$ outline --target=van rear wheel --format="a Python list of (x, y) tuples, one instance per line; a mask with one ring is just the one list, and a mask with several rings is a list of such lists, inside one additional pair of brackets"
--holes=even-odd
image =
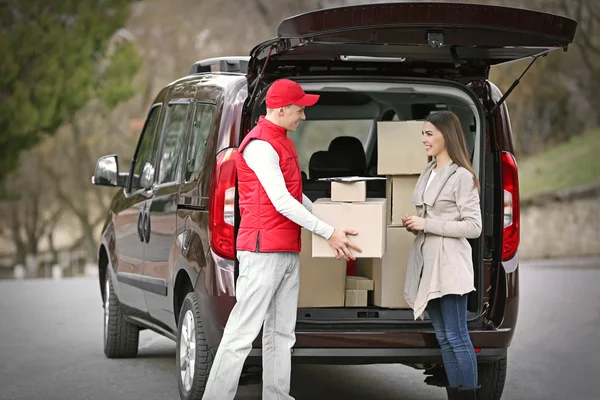
[(506, 356), (494, 362), (478, 363), (478, 373), (481, 387), (480, 396), (479, 398), (483, 400), (500, 400), (502, 395), (506, 378), (507, 368), (507, 358)]
[(214, 356), (213, 350), (209, 349), (204, 334), (199, 303), (195, 292), (189, 292), (184, 300), (181, 309), (178, 322), (177, 348), (176, 353), (180, 400), (201, 400), (203, 395)]

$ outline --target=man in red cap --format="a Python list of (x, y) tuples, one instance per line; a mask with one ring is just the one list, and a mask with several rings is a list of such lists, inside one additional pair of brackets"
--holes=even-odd
[(241, 219), (236, 242), (239, 272), (236, 288), (236, 303), (230, 315), (212, 367), (203, 400), (234, 400), (244, 363), (262, 326), (263, 329), (263, 400), (290, 400), (291, 350), (294, 344), (299, 285), (299, 258), (301, 227), (327, 239), (338, 259), (354, 259), (348, 248), (362, 251), (347, 239), (346, 234), (354, 235), (358, 232), (344, 229), (335, 229), (311, 214), (312, 203), (302, 192), (302, 179), (298, 158), (293, 141), (287, 136), (287, 131), (294, 132), (301, 121), (305, 119), (304, 108), (315, 104), (320, 96), (306, 94), (298, 83), (284, 78), (274, 82), (268, 90), (266, 98), (267, 116), (261, 116), (256, 127), (251, 130), (239, 146), (237, 163), (239, 204)]

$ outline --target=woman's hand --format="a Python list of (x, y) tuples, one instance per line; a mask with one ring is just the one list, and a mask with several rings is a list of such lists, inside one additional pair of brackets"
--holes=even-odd
[(402, 219), (403, 226), (407, 229), (411, 231), (420, 231), (424, 230), (426, 221), (425, 218), (423, 218), (416, 216), (409, 216), (405, 215)]

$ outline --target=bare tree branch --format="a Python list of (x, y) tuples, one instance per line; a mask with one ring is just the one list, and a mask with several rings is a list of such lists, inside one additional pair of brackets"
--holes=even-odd
[(586, 32), (585, 28), (578, 31), (578, 36), (583, 40), (583, 44), (581, 43), (576, 42), (576, 45), (580, 48), (582, 52), (586, 51), (590, 51), (594, 53), (596, 55), (600, 55), (600, 47), (599, 45), (595, 45), (590, 38), (589, 32)]
[(40, 238), (45, 235), (49, 234), (53, 231), (63, 214), (64, 210), (59, 208), (54, 211), (51, 214), (47, 219), (45, 219), (41, 225), (40, 234)]
[(274, 23), (273, 19), (270, 14), (268, 8), (262, 1), (263, 0), (255, 0), (255, 5), (257, 9), (267, 25), (267, 26), (271, 27)]
[[(592, 21), (600, 24), (600, 5), (597, 1), (593, 0), (587, 0), (588, 7), (590, 16)], [(594, 9), (594, 5), (598, 7), (598, 10)]]
[[(583, 61), (586, 67), (592, 74), (596, 74), (599, 70), (595, 62), (593, 62), (589, 53), (590, 51), (596, 54), (600, 55), (600, 47), (594, 45), (591, 40), (588, 31), (593, 23), (591, 19), (585, 24), (581, 24), (584, 13), (584, 0), (560, 0), (558, 3), (559, 8), (567, 15), (573, 16), (580, 23), (577, 35), (580, 40), (576, 40), (574, 43), (579, 50)], [(573, 11), (569, 5), (576, 4), (576, 7)], [(591, 16), (593, 14), (590, 6), (588, 11)]]

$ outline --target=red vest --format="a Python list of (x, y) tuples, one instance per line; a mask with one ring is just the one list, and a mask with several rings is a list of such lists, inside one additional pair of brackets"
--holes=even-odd
[(279, 163), (289, 194), (302, 203), (302, 176), (297, 153), (293, 141), (288, 137), (285, 128), (280, 127), (261, 116), (258, 123), (243, 140), (237, 153), (236, 165), (237, 169), (239, 203), (241, 218), (236, 244), (236, 249), (257, 252), (299, 252), (301, 247), (300, 242), (300, 226), (278, 212), (271, 202), (255, 174), (248, 166), (241, 154), (249, 142), (254, 139), (266, 141), (272, 146), (279, 156)]

